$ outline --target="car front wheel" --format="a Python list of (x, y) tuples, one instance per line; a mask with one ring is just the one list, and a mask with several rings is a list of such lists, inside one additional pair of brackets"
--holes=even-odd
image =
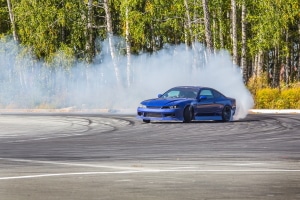
[(192, 118), (192, 110), (191, 112), (190, 107), (186, 107), (184, 110), (183, 115), (184, 120), (183, 121), (184, 123), (188, 123), (191, 122)]
[(150, 123), (150, 120), (143, 119), (143, 122), (146, 123)]

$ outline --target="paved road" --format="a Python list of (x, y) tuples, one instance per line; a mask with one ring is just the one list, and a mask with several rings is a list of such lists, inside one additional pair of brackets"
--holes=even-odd
[(260, 114), (250, 115), (245, 119), (229, 123), (203, 122), (186, 124), (180, 123), (155, 123), (145, 124), (135, 120), (134, 116), (126, 115), (58, 114), (21, 114), (17, 115), (0, 115), (0, 200), (41, 200), (68, 199), (72, 200), (133, 199), (239, 199), (300, 199), (300, 114), (288, 115)]

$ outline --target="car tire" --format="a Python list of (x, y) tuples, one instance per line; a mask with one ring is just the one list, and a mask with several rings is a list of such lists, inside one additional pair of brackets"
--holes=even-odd
[(189, 106), (185, 108), (183, 114), (183, 118), (184, 118), (183, 122), (186, 123), (190, 123), (192, 119), (192, 111), (191, 111)]
[(232, 113), (232, 111), (230, 110), (232, 110), (230, 106), (226, 106), (223, 108), (222, 115), (222, 120), (223, 122), (227, 122), (231, 121)]
[(143, 119), (143, 122), (146, 123), (150, 123), (150, 120)]

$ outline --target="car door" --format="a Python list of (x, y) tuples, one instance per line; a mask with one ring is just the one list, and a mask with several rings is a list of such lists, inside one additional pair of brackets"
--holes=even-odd
[(215, 102), (214, 100), (215, 105), (214, 109), (215, 109), (214, 111), (216, 115), (221, 115), (225, 104), (226, 104), (226, 99), (224, 95), (219, 92), (215, 90), (212, 91), (214, 96)]
[(199, 91), (199, 96), (197, 102), (195, 102), (193, 106), (194, 108), (195, 117), (196, 116), (211, 116), (215, 115), (215, 111), (217, 106), (215, 102), (215, 97), (214, 99), (213, 91), (210, 89), (201, 89), (200, 93)]

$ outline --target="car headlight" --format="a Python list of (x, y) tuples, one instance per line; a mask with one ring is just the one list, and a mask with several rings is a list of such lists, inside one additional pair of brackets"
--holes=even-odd
[(139, 108), (147, 108), (147, 106), (142, 104), (141, 105), (140, 103)]
[(180, 107), (177, 105), (173, 105), (171, 106), (164, 106), (163, 109), (175, 109)]

